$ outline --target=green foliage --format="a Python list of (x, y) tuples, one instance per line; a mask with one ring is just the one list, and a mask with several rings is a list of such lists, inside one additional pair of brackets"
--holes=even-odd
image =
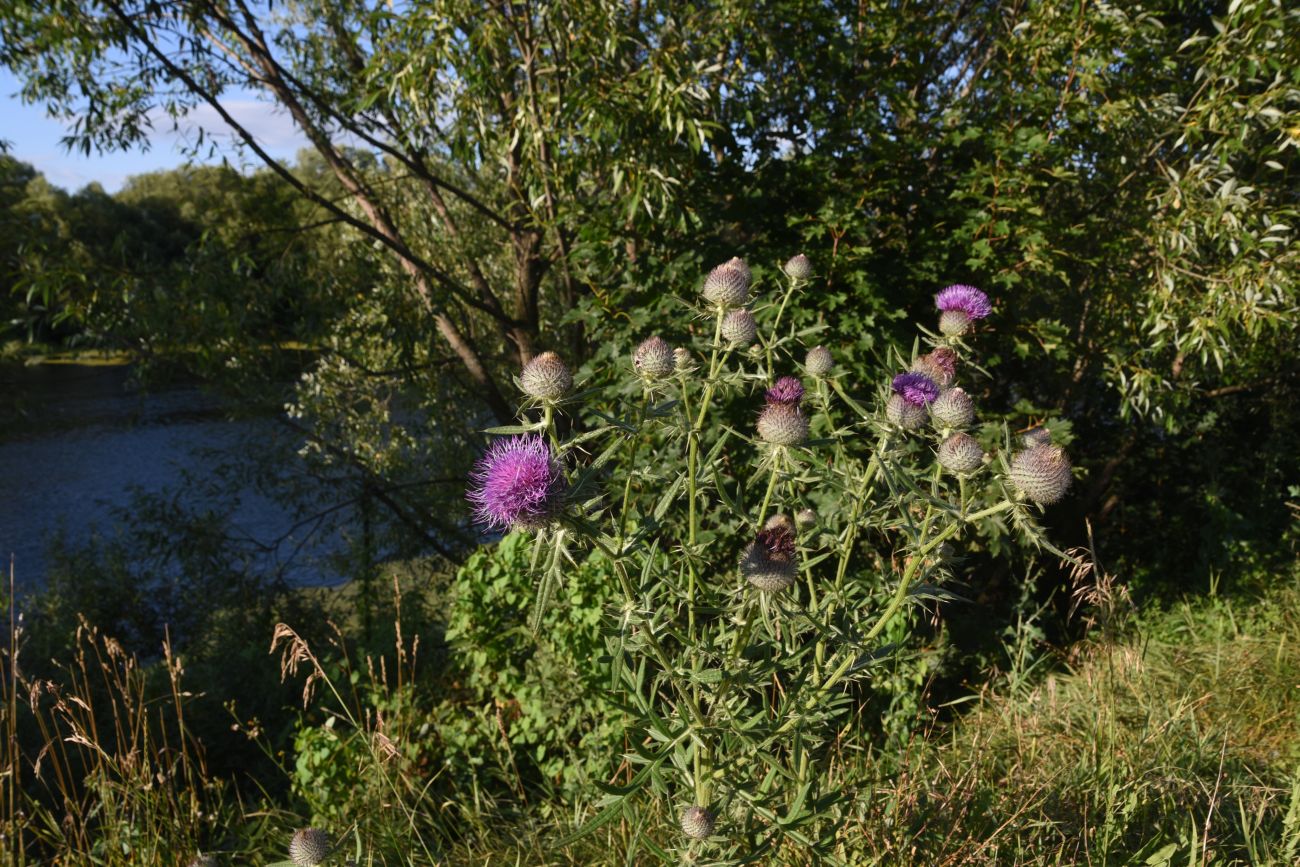
[(594, 557), (567, 571), (535, 634), (529, 627), (529, 617), (538, 603), (536, 582), (531, 574), (532, 538), (515, 532), (493, 546), (478, 549), (460, 568), (452, 588), (446, 627), (449, 696), (435, 712), (439, 737), (446, 743), (446, 763), (463, 785), (476, 776), (480, 786), (495, 777), (513, 786), (543, 786), (568, 802), (615, 772), (625, 724), (621, 712), (604, 698), (607, 681), (599, 662), (605, 651), (600, 625), (616, 593), (613, 569), (602, 558)]

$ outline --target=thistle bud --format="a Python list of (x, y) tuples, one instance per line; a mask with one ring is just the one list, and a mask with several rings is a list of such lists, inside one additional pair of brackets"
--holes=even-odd
[(942, 334), (949, 337), (964, 335), (970, 328), (972, 321), (968, 314), (960, 310), (949, 310), (941, 313), (939, 321), (939, 329)]
[(1072, 482), (1071, 465), (1068, 457), (1061, 447), (1050, 445), (1036, 445), (1014, 455), (1010, 464), (1010, 478), (1014, 486), (1030, 500), (1037, 503), (1048, 505), (1058, 502), (1068, 490)]
[(970, 425), (974, 419), (974, 408), (971, 400), (961, 387), (944, 390), (930, 407), (930, 412), (937, 426), (957, 429), (964, 428)]
[(724, 341), (735, 346), (747, 346), (753, 343), (757, 334), (757, 325), (752, 313), (746, 309), (737, 309), (728, 313), (724, 318), (721, 325), (721, 335)]
[(657, 336), (653, 336), (640, 344), (636, 350), (633, 357), (634, 366), (639, 374), (647, 380), (658, 380), (669, 376), (674, 372), (675, 366), (674, 353), (672, 349), (664, 340)]
[(1041, 445), (1051, 445), (1051, 439), (1050, 432), (1047, 428), (1037, 427), (1023, 433), (1021, 437), (1021, 442), (1025, 448), (1030, 448)]
[(680, 817), (680, 825), (684, 834), (690, 838), (698, 840), (706, 839), (712, 835), (716, 826), (717, 815), (714, 811), (707, 808), (692, 805), (684, 810)]
[(983, 450), (974, 438), (963, 432), (956, 432), (947, 437), (939, 446), (937, 458), (940, 465), (951, 472), (962, 474), (974, 472), (982, 466), (984, 454)]
[(925, 425), (928, 415), (928, 411), (925, 406), (917, 406), (907, 401), (900, 395), (892, 395), (886, 406), (886, 416), (891, 423), (906, 430), (915, 430)]
[(707, 276), (703, 284), (702, 293), (705, 298), (715, 305), (724, 308), (742, 307), (748, 300), (749, 296), (750, 275), (748, 267), (738, 259), (734, 259), (713, 269)]
[(807, 530), (816, 526), (817, 522), (817, 514), (812, 508), (804, 508), (797, 512), (795, 516), (795, 523), (798, 528), (802, 530)]
[(740, 572), (747, 581), (763, 592), (776, 592), (792, 585), (797, 576), (795, 536), (792, 527), (778, 526), (760, 531), (754, 540), (744, 550), (740, 565)]
[(289, 850), (290, 858), (296, 867), (316, 867), (324, 862), (332, 852), (332, 843), (328, 832), (309, 827), (297, 830), (294, 834), (289, 844)]
[(682, 374), (691, 372), (696, 366), (689, 350), (679, 347), (673, 350), (674, 364), (674, 368), (677, 373)]
[(807, 281), (813, 274), (811, 262), (804, 254), (800, 253), (791, 258), (784, 264), (783, 269), (784, 273), (794, 281)]
[(752, 271), (746, 262), (739, 257), (733, 257), (723, 264), (729, 267), (736, 269), (742, 273), (747, 283), (752, 281)]
[(757, 423), (757, 431), (761, 439), (774, 445), (785, 446), (794, 446), (803, 443), (807, 438), (809, 431), (809, 422), (797, 406), (786, 404), (768, 404), (760, 413)]
[(817, 346), (808, 351), (805, 361), (805, 369), (808, 374), (819, 379), (825, 378), (832, 371), (834, 363), (830, 351), (823, 346)]
[(524, 367), (519, 378), (519, 384), (523, 391), (530, 396), (544, 400), (555, 400), (563, 396), (571, 390), (573, 385), (572, 375), (564, 361), (554, 352), (545, 352), (530, 360)]

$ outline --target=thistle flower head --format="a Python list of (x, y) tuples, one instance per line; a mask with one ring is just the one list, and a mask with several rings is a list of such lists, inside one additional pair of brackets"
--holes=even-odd
[(823, 346), (817, 346), (808, 351), (805, 361), (805, 369), (808, 374), (819, 379), (825, 378), (831, 371), (834, 363), (830, 351)]
[(927, 407), (923, 404), (917, 405), (910, 402), (900, 394), (893, 394), (886, 405), (886, 416), (891, 423), (906, 430), (915, 430), (925, 425), (929, 415)]
[(810, 508), (804, 508), (797, 512), (795, 516), (795, 523), (798, 528), (806, 530), (816, 526), (817, 522), (817, 515), (816, 511)]
[(667, 342), (657, 336), (652, 336), (640, 344), (634, 353), (633, 358), (634, 366), (640, 375), (649, 380), (662, 379), (673, 374), (675, 367), (674, 351)]
[(937, 293), (935, 297), (936, 307), (942, 312), (958, 311), (964, 313), (969, 320), (977, 320), (987, 317), (992, 311), (991, 304), (986, 294), (978, 288), (963, 284), (954, 284)]
[(525, 393), (535, 398), (546, 400), (555, 400), (563, 396), (573, 388), (573, 377), (568, 367), (556, 353), (548, 351), (534, 357), (524, 367), (519, 378), (520, 386)]
[(752, 281), (752, 271), (746, 262), (739, 257), (733, 256), (724, 264), (729, 267), (736, 269), (742, 273), (747, 282)]
[(813, 272), (811, 262), (804, 254), (800, 253), (787, 260), (783, 267), (784, 273), (793, 280), (798, 281), (803, 281), (807, 280), (811, 277)]
[(941, 387), (949, 387), (955, 379), (957, 360), (957, 353), (950, 348), (941, 346), (924, 355), (918, 356), (913, 365), (912, 370), (927, 375)]
[(722, 308), (740, 307), (748, 301), (751, 276), (748, 266), (736, 257), (729, 261), (712, 269), (705, 279), (702, 289), (703, 296), (710, 302)]
[(289, 844), (289, 852), (290, 858), (296, 867), (316, 867), (324, 862), (332, 852), (332, 842), (329, 834), (325, 831), (309, 827), (297, 830), (293, 835)]
[(778, 403), (768, 403), (760, 414), (757, 423), (757, 432), (762, 440), (771, 444), (781, 446), (794, 446), (803, 443), (807, 438), (809, 430), (809, 422), (797, 405)]
[(716, 826), (717, 814), (708, 808), (692, 805), (684, 810), (680, 817), (680, 825), (684, 834), (690, 838), (698, 840), (706, 839), (712, 835)]
[(959, 387), (945, 389), (929, 408), (936, 426), (951, 428), (963, 428), (969, 426), (974, 420), (974, 404), (964, 390)]
[(743, 308), (730, 311), (724, 318), (721, 325), (721, 335), (724, 341), (735, 346), (747, 346), (753, 343), (757, 335), (757, 325), (752, 313), (748, 310)]
[(768, 404), (782, 404), (798, 406), (801, 402), (805, 394), (805, 390), (798, 378), (791, 376), (785, 376), (778, 379), (773, 386), (767, 389), (765, 395)]
[(775, 513), (764, 524), (763, 531), (785, 531), (793, 533), (795, 525), (790, 516), (784, 513)]
[(1064, 450), (1056, 445), (1036, 445), (1015, 454), (1010, 461), (1010, 478), (1014, 486), (1030, 500), (1037, 503), (1048, 505), (1058, 502), (1068, 490), (1072, 481), (1071, 464)]
[(743, 577), (760, 590), (766, 592), (775, 592), (791, 585), (797, 576), (795, 534), (787, 516), (787, 524), (763, 529), (756, 536), (755, 540), (746, 547), (742, 555), (740, 570)]
[(912, 371), (896, 375), (892, 382), (892, 389), (895, 395), (902, 397), (906, 402), (914, 406), (924, 408), (939, 396), (939, 387), (931, 378), (921, 373)]
[(937, 458), (940, 465), (951, 472), (961, 474), (974, 472), (982, 466), (984, 454), (983, 450), (974, 438), (963, 432), (956, 432), (947, 437), (939, 446)]
[(539, 435), (523, 435), (495, 441), (477, 463), (470, 475), (471, 485), (467, 497), (473, 505), (476, 520), (487, 527), (504, 530), (513, 527), (532, 529), (545, 525), (557, 512), (566, 488), (566, 483), (560, 466), (544, 438)]

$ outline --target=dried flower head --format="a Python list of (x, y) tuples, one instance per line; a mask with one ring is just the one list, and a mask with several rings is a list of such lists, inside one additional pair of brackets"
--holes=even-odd
[(692, 805), (684, 810), (680, 817), (680, 825), (684, 834), (689, 838), (700, 840), (706, 839), (712, 835), (716, 826), (717, 814), (708, 808)]
[(953, 384), (956, 377), (957, 353), (949, 347), (937, 347), (929, 353), (917, 357), (911, 369), (930, 377), (941, 387), (947, 387)]
[(805, 369), (808, 374), (819, 379), (825, 378), (832, 371), (834, 363), (830, 352), (825, 346), (817, 346), (808, 351), (805, 361)]
[(1058, 502), (1068, 490), (1072, 482), (1071, 465), (1068, 457), (1062, 447), (1051, 445), (1036, 445), (1013, 455), (1010, 464), (1010, 478), (1014, 486), (1031, 501), (1046, 505)]
[(747, 346), (753, 343), (757, 335), (757, 325), (752, 313), (746, 309), (736, 309), (726, 314), (721, 325), (721, 335), (724, 341), (735, 346)]
[(757, 431), (761, 439), (774, 445), (785, 446), (794, 446), (803, 443), (807, 438), (809, 430), (809, 422), (797, 405), (770, 403), (760, 413), (757, 423)]
[(805, 390), (798, 378), (791, 376), (786, 376), (778, 379), (773, 386), (767, 389), (765, 395), (766, 401), (770, 404), (783, 404), (798, 406), (801, 402), (805, 394)]
[(941, 466), (953, 473), (972, 473), (983, 465), (984, 451), (974, 438), (963, 432), (956, 432), (947, 437), (939, 446), (937, 458)]
[(968, 426), (974, 421), (974, 408), (972, 400), (960, 386), (943, 391), (930, 407), (931, 416), (937, 426), (951, 428), (963, 428)]
[(476, 520), (490, 528), (505, 530), (514, 527), (534, 529), (545, 525), (557, 514), (567, 485), (561, 469), (545, 439), (539, 435), (523, 435), (495, 441), (477, 463), (470, 475), (471, 485), (467, 497), (474, 506)]
[(703, 284), (702, 295), (713, 304), (723, 308), (742, 307), (749, 299), (750, 273), (748, 268), (740, 259), (733, 259), (714, 268), (707, 276)]
[(675, 368), (674, 352), (667, 342), (657, 336), (652, 336), (640, 344), (634, 353), (633, 360), (637, 372), (643, 377), (649, 380), (656, 380), (671, 376)]
[(763, 530), (782, 530), (792, 532), (794, 531), (795, 525), (790, 516), (784, 513), (775, 513), (764, 523)]
[(789, 526), (778, 526), (761, 530), (743, 552), (740, 567), (741, 575), (754, 586), (765, 592), (776, 592), (793, 584), (797, 576), (796, 553), (796, 543), (793, 528)]
[(784, 273), (793, 280), (798, 281), (806, 281), (811, 277), (813, 272), (811, 262), (804, 254), (800, 253), (787, 260), (783, 267)]
[(329, 834), (325, 831), (309, 827), (295, 831), (289, 843), (289, 852), (290, 858), (296, 867), (316, 867), (324, 862), (332, 852), (332, 842)]
[(898, 374), (894, 378), (891, 385), (894, 394), (901, 397), (911, 405), (924, 408), (939, 396), (939, 387), (931, 378), (915, 371)]
[(548, 351), (534, 357), (524, 367), (519, 378), (520, 386), (525, 393), (535, 398), (546, 400), (555, 400), (563, 396), (573, 388), (572, 374), (566, 364), (556, 353)]

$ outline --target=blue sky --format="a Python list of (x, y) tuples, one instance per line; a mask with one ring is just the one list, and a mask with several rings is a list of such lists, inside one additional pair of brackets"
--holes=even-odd
[[(95, 180), (110, 192), (117, 191), (130, 175), (181, 165), (186, 159), (181, 150), (182, 143), (199, 125), (213, 133), (224, 130), (218, 117), (206, 105), (192, 113), (180, 131), (172, 131), (170, 120), (164, 118), (152, 136), (150, 149), (85, 156), (80, 152), (69, 152), (60, 142), (67, 131), (59, 121), (49, 118), (42, 105), (24, 105), (18, 97), (21, 83), (6, 69), (0, 66), (0, 138), (9, 141), (11, 155), (36, 167), (54, 185), (74, 191)], [(289, 159), (307, 143), (294, 127), (287, 115), (258, 100), (252, 93), (236, 93), (227, 102), (232, 114), (259, 137), (273, 156)], [(233, 165), (245, 165), (249, 163), (229, 143), (229, 136), (217, 139), (225, 144), (221, 152)], [(209, 161), (220, 162), (221, 154)]]

